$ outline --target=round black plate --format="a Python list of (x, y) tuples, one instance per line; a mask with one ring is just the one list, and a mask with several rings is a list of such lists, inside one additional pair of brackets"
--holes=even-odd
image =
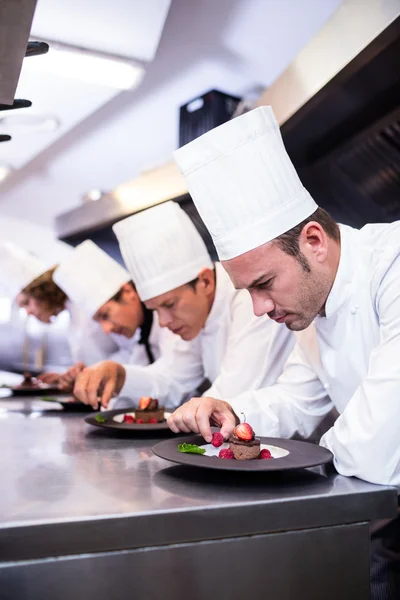
[(205, 445), (204, 439), (198, 435), (173, 438), (157, 443), (152, 449), (157, 456), (172, 462), (203, 468), (236, 471), (251, 471), (255, 472), (266, 471), (279, 471), (317, 466), (331, 461), (333, 456), (330, 451), (320, 446), (305, 442), (267, 437), (260, 437), (261, 443), (282, 448), (288, 451), (288, 455), (281, 458), (254, 460), (230, 460), (196, 454), (178, 452), (178, 444), (183, 442), (200, 445)]
[(13, 387), (9, 387), (4, 386), (4, 389), (8, 389), (12, 391), (13, 396), (30, 396), (55, 395), (66, 394), (59, 390), (56, 386), (52, 386), (48, 384), (42, 384), (34, 387), (30, 386), (23, 387), (17, 386)]
[[(124, 423), (119, 423), (113, 420), (114, 415), (136, 412), (134, 408), (124, 408), (126, 409), (121, 409), (99, 412), (85, 418), (85, 422), (96, 427), (101, 427), (109, 429), (114, 429), (120, 431), (151, 432), (165, 430), (170, 431), (166, 421), (160, 423), (148, 424)], [(105, 418), (107, 418), (107, 422), (103, 423), (96, 421), (96, 415), (100, 415)], [(165, 413), (168, 415), (171, 413)]]
[(93, 408), (89, 405), (87, 405), (81, 402), (76, 400), (74, 397), (56, 396), (54, 398), (50, 397), (40, 397), (40, 400), (43, 401), (50, 403), (49, 404), (53, 403), (57, 403), (63, 406), (64, 409), (70, 411), (89, 412), (93, 412)]

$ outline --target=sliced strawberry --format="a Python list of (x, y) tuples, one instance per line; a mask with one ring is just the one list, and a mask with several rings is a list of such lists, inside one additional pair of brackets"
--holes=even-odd
[(238, 439), (239, 439), (243, 441), (251, 441), (254, 437), (254, 432), (251, 426), (247, 423), (241, 423), (234, 429), (234, 433)]
[(139, 401), (139, 406), (140, 410), (146, 410), (149, 406), (152, 399), (150, 398), (152, 397), (147, 397), (143, 396), (145, 397), (141, 397)]

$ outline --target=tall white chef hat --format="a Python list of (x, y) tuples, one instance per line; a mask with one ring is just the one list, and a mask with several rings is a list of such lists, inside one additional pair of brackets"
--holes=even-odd
[(318, 207), (301, 182), (284, 146), (278, 125), (271, 107), (260, 107), (230, 121), (208, 132), (175, 152), (174, 157), (184, 177), (193, 200), (212, 237), (221, 260), (229, 260), (272, 240), (297, 225), (312, 214)]
[(129, 273), (105, 252), (90, 240), (86, 240), (75, 248), (66, 259), (62, 260), (60, 264), (54, 273), (53, 278), (59, 287), (67, 294), (68, 298), (77, 304), (89, 317), (93, 317), (97, 310), (117, 293), (123, 285), (131, 279)]
[(47, 265), (32, 254), (24, 249), (10, 242), (5, 242), (0, 245), (0, 284), (9, 295), (14, 299), (24, 288), (38, 277), (48, 270)]
[(191, 281), (196, 278), (201, 270), (206, 267), (213, 268), (213, 264), (203, 240), (189, 217), (177, 203), (171, 201), (159, 205), (127, 218), (112, 227), (118, 239), (122, 255), (135, 283), (140, 298), (145, 301), (167, 292)]

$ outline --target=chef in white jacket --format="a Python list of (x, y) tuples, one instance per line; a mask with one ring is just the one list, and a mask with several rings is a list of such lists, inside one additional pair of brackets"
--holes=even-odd
[[(160, 330), (157, 321), (140, 300), (131, 280), (129, 273), (117, 262), (91, 240), (87, 240), (80, 244), (62, 261), (53, 274), (54, 281), (65, 293), (73, 304), (79, 308), (88, 320), (93, 320), (114, 343), (114, 351), (104, 358), (123, 363), (145, 365), (151, 364), (159, 356)], [(82, 361), (63, 375), (60, 382), (60, 387), (65, 390), (74, 382), (77, 376), (86, 366)]]
[[(302, 185), (284, 147), (277, 122), (270, 107), (261, 107), (213, 130), (177, 151), (175, 156), (199, 212), (212, 236), (222, 263), (236, 287), (250, 291), (255, 315), (266, 314), (291, 330), (301, 332), (295, 349), (276, 385), (246, 392), (227, 402), (213, 398), (193, 399), (172, 416), (169, 423), (173, 431), (200, 431), (206, 439), (210, 439), (209, 418), (217, 419), (226, 438), (230, 435), (242, 410), (259, 435), (289, 437), (297, 433), (307, 438), (334, 405), (340, 414), (334, 425), (322, 437), (320, 443), (333, 452), (335, 468), (343, 475), (358, 477), (374, 483), (400, 485), (400, 223), (367, 225), (360, 230), (338, 224), (319, 208)], [(389, 525), (391, 533), (379, 536), (377, 557), (373, 559), (373, 598), (400, 597), (400, 527), (398, 518)], [(386, 561), (386, 577), (378, 577), (377, 573), (388, 554), (385, 544), (391, 545), (391, 566)], [(303, 331), (314, 320), (314, 327)]]
[(29, 252), (11, 242), (3, 242), (0, 246), (0, 280), (2, 285), (12, 299), (30, 315), (45, 323), (51, 323), (62, 311), (67, 310), (70, 315), (70, 323), (67, 334), (73, 360), (92, 364), (107, 357), (115, 348), (115, 343), (106, 336), (96, 324), (90, 323), (78, 306), (74, 305), (60, 288), (56, 284), (53, 279), (54, 268), (49, 269), (47, 265)]
[(251, 300), (247, 293), (235, 290), (224, 269), (217, 262), (215, 269), (204, 242), (188, 215), (175, 202), (168, 202), (127, 218), (114, 226), (123, 257), (140, 297), (147, 307), (157, 312), (160, 326), (168, 329), (172, 336), (170, 348), (150, 367), (126, 366), (108, 363), (85, 370), (76, 383), (74, 394), (84, 402), (97, 406), (99, 382), (108, 392), (102, 394), (101, 405), (106, 406), (112, 394), (121, 393), (137, 402), (143, 395), (157, 398), (168, 408), (179, 406), (186, 395), (207, 379), (212, 383), (208, 393), (218, 397), (232, 397), (243, 391), (275, 383), (294, 344), (293, 335), (266, 317), (257, 320), (252, 313)]

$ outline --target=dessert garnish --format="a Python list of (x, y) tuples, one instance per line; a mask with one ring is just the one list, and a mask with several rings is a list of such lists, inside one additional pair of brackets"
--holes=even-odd
[(211, 444), (216, 448), (221, 447), (225, 440), (224, 439), (224, 438), (220, 432), (214, 432), (212, 436), (212, 439)]
[(96, 414), (95, 417), (96, 422), (101, 423), (106, 423), (108, 419), (101, 414)]
[(182, 444), (178, 444), (178, 451), (184, 453), (188, 453), (203, 454), (207, 451), (206, 450), (195, 444), (181, 443)]

